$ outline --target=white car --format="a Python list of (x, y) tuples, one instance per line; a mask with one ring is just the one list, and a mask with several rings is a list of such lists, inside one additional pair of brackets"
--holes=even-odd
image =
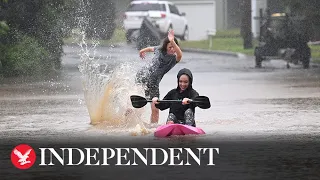
[(143, 19), (147, 17), (152, 20), (152, 21), (156, 26), (162, 34), (166, 34), (172, 28), (176, 34), (174, 35), (182, 40), (187, 40), (189, 34), (188, 27), (188, 23), (184, 13), (180, 13), (178, 9), (173, 2), (165, 1), (158, 1), (152, 0), (154, 1), (132, 1), (129, 6), (124, 15), (124, 27), (126, 31), (126, 37), (128, 42), (130, 42), (130, 38), (133, 32), (140, 29)]

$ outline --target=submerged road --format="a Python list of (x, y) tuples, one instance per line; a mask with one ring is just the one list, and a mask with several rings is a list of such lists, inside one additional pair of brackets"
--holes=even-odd
[[(81, 75), (78, 68), (80, 62), (79, 47), (72, 47), (64, 46), (63, 68), (60, 75), (43, 79), (19, 78), (1, 79), (0, 92), (0, 173), (1, 179), (64, 179), (135, 179), (195, 179), (256, 179), (319, 179), (320, 89), (320, 69), (315, 67), (306, 70), (294, 65), (291, 69), (286, 69), (286, 63), (282, 61), (274, 61), (264, 62), (264, 68), (255, 70), (253, 59), (247, 57), (237, 58), (229, 56), (223, 56), (184, 52), (182, 61), (166, 75), (160, 85), (161, 98), (171, 89), (177, 86), (176, 74), (182, 67), (190, 68), (194, 76), (194, 88), (201, 94), (209, 97), (212, 105), (210, 109), (196, 109), (196, 118), (197, 126), (202, 128), (207, 134), (203, 136), (190, 136), (177, 138), (161, 139), (154, 138), (152, 129), (147, 129), (147, 134), (139, 133), (144, 128), (130, 127), (123, 127), (119, 128), (107, 126), (92, 125), (84, 96)], [(215, 166), (205, 166), (209, 156), (201, 156), (202, 165), (182, 166), (112, 166), (63, 166), (59, 165), (51, 166), (40, 166), (39, 147), (72, 147), (76, 148), (93, 147), (125, 147), (191, 147), (195, 148), (202, 147), (220, 148), (214, 159)], [(116, 47), (96, 47), (96, 55), (99, 59), (98, 64), (106, 64), (106, 71), (111, 71), (120, 64), (127, 62), (141, 65), (146, 62), (139, 59), (137, 51), (133, 47), (125, 45)], [(13, 147), (21, 143), (30, 144), (35, 150), (38, 156), (37, 163), (30, 169), (23, 171), (15, 168), (12, 164), (10, 157)], [(123, 85), (127, 83), (131, 68), (136, 66), (129, 66), (113, 77), (114, 88), (118, 93), (115, 100), (106, 98), (114, 106), (120, 105), (128, 95), (136, 92), (132, 89)], [(159, 124), (163, 124), (168, 114), (168, 110), (161, 112)], [(86, 86), (99, 91), (98, 85), (103, 79), (103, 75), (101, 80)], [(145, 117), (138, 120), (148, 122), (148, 107), (146, 107)], [(93, 72), (90, 76), (95, 80), (96, 76)], [(112, 108), (112, 112), (124, 110)], [(75, 163), (80, 158), (74, 155)], [(98, 99), (92, 104), (99, 104)], [(110, 121), (118, 119), (111, 117)]]
[[(286, 62), (277, 60), (265, 62), (262, 69), (255, 69), (253, 59), (249, 57), (238, 58), (226, 56), (184, 52), (182, 61), (166, 75), (160, 85), (161, 98), (171, 89), (176, 87), (176, 74), (182, 67), (190, 68), (194, 74), (194, 88), (202, 95), (209, 96), (212, 107), (206, 110), (196, 109), (196, 116), (197, 125), (203, 128), (208, 138), (221, 137), (235, 138), (248, 136), (265, 137), (273, 137), (279, 135), (297, 135), (301, 134), (314, 135), (319, 135), (320, 129), (320, 68), (312, 67), (307, 70), (295, 65), (290, 69), (286, 69)], [(55, 138), (60, 137), (101, 136), (117, 135), (131, 137), (130, 133), (124, 129), (110, 133), (108, 127), (104, 129), (96, 129), (91, 125), (88, 110), (85, 104), (84, 95), (81, 79), (81, 74), (78, 68), (80, 62), (79, 47), (75, 46), (64, 46), (63, 69), (61, 75), (44, 80), (24, 78), (3, 79), (0, 88), (0, 138), (25, 138), (48, 137)], [(122, 45), (114, 47), (96, 47), (94, 56), (101, 58), (97, 63), (107, 64), (109, 71), (120, 63), (136, 61), (140, 63), (145, 63), (138, 56), (137, 50), (130, 46)], [(160, 124), (165, 122), (168, 111), (163, 111), (160, 115)]]

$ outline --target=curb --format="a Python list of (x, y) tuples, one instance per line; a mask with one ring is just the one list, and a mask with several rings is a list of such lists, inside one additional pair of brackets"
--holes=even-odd
[[(220, 51), (208, 50), (193, 48), (182, 48), (180, 49), (184, 52), (201, 53), (210, 54), (219, 55), (230, 56), (240, 58), (247, 57), (254, 58), (254, 56), (246, 55), (242, 53), (238, 53), (225, 51)], [(320, 63), (316, 62), (312, 62), (312, 60), (311, 58), (310, 66), (315, 67), (320, 67)]]
[[(242, 53), (238, 53), (226, 51), (209, 50), (194, 48), (182, 48), (180, 49), (184, 52), (198, 53), (209, 54), (216, 55), (229, 56), (239, 58), (254, 58), (254, 56), (247, 55)], [(112, 48), (116, 47), (120, 47), (124, 45), (124, 43), (114, 43), (116, 44), (100, 45), (98, 46), (107, 47), (112, 47)], [(320, 63), (316, 62), (312, 62), (312, 60), (311, 58), (310, 66), (315, 67), (320, 67)], [(68, 46), (79, 46), (75, 43), (66, 43), (63, 45)], [(88, 45), (91, 45), (89, 42)]]
[(239, 58), (245, 56), (247, 56), (241, 53), (237, 53), (225, 51), (220, 51), (206, 50), (202, 49), (190, 48), (182, 48), (181, 49), (183, 52), (187, 52), (199, 53), (210, 54), (219, 55), (230, 56)]
[(312, 62), (312, 60), (311, 58), (310, 66), (317, 68), (319, 68), (320, 66), (320, 62)]
[[(180, 49), (184, 52), (198, 53), (207, 54), (219, 55), (235, 57), (239, 58), (247, 55), (244, 55), (246, 54), (232, 52), (226, 51), (207, 50), (203, 49), (193, 48), (182, 48)], [(100, 47), (110, 47), (114, 48), (115, 47), (119, 47), (123, 46), (124, 43), (116, 43), (114, 44), (99, 44)], [(75, 46), (79, 46), (77, 45), (79, 44), (71, 42), (73, 43), (64, 43), (65, 46), (71, 46), (69, 47)], [(87, 43), (88, 46), (92, 45), (91, 43)]]

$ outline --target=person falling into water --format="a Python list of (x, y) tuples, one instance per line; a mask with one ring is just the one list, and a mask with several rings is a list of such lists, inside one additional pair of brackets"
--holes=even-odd
[[(149, 98), (158, 97), (159, 99), (160, 94), (159, 89), (159, 85), (161, 81), (165, 74), (171, 70), (177, 63), (179, 63), (182, 58), (182, 52), (180, 48), (177, 40), (174, 36), (174, 31), (170, 30), (167, 37), (163, 41), (162, 46), (151, 47), (147, 47), (141, 50), (140, 50), (139, 54), (142, 59), (144, 59), (147, 52), (154, 52), (154, 56), (150, 64), (148, 64), (138, 71), (136, 79), (138, 84), (142, 84), (146, 87), (145, 92), (146, 97)], [(158, 123), (159, 117), (159, 108), (158, 110), (153, 103), (151, 106), (151, 123)]]
[(179, 71), (177, 75), (178, 86), (167, 93), (163, 100), (182, 100), (182, 102), (180, 103), (160, 103), (158, 102), (159, 98), (155, 96), (152, 100), (152, 104), (157, 108), (161, 110), (164, 110), (170, 108), (169, 113), (167, 120), (167, 124), (182, 124), (189, 125), (195, 127), (196, 127), (195, 118), (195, 109), (196, 105), (193, 103), (189, 103), (190, 99), (193, 99), (199, 96), (198, 92), (197, 91), (193, 89), (192, 84), (193, 80), (193, 76), (190, 70), (185, 68)]

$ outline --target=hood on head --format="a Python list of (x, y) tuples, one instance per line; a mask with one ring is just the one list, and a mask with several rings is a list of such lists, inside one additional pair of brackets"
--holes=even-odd
[(178, 84), (179, 86), (179, 78), (184, 74), (188, 76), (189, 76), (189, 86), (191, 86), (193, 81), (193, 77), (192, 73), (189, 69), (185, 68), (184, 68), (180, 70), (177, 75)]

